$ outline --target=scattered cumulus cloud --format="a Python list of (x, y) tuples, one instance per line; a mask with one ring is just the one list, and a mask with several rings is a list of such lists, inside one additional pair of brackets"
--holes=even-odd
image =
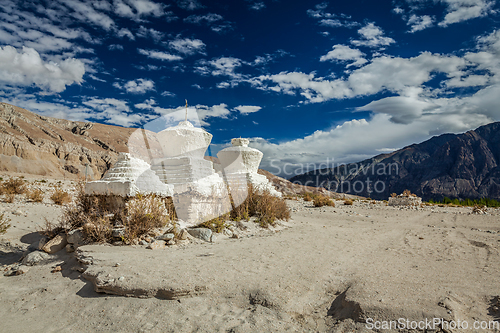
[(205, 23), (210, 24), (224, 19), (221, 15), (212, 13), (207, 13), (209, 14), (201, 15), (191, 15), (184, 19), (184, 21), (188, 23), (199, 24)]
[(178, 61), (184, 59), (180, 56), (176, 55), (172, 55), (172, 54), (160, 51), (152, 50), (138, 49), (138, 53), (139, 53), (148, 57), (149, 58), (165, 61)]
[(392, 38), (384, 36), (384, 31), (373, 23), (368, 23), (363, 27), (358, 30), (358, 34), (362, 37), (358, 40), (351, 40), (351, 44), (358, 46), (363, 46), (375, 48), (384, 47), (396, 42)]
[(205, 47), (206, 45), (201, 40), (197, 39), (182, 38), (178, 38), (169, 42), (169, 47), (174, 50), (185, 55), (192, 55), (198, 53), (204, 54)]
[(476, 18), (483, 17), (493, 12), (492, 8), (495, 2), (486, 0), (440, 0), (448, 6), (447, 13), (444, 18), (442, 22), (438, 24), (445, 27), (451, 24), (457, 23), (468, 20)]
[(125, 90), (127, 93), (136, 94), (143, 94), (149, 91), (155, 90), (155, 85), (153, 81), (148, 79), (144, 79), (140, 79), (132, 80), (125, 83), (126, 84), (121, 84), (117, 82), (114, 83), (113, 86), (121, 90)]
[(24, 47), (19, 50), (11, 46), (0, 47), (0, 81), (7, 85), (24, 87), (37, 86), (38, 88), (52, 92), (61, 92), (65, 90), (67, 86), (74, 83), (81, 84), (85, 70), (84, 63), (78, 59), (70, 58), (64, 60), (59, 63), (44, 61), (38, 52), (32, 48), (28, 47)]
[(200, 9), (204, 7), (198, 0), (178, 0), (177, 3), (178, 6), (183, 9), (188, 10), (195, 10)]
[(418, 16), (414, 14), (412, 14), (408, 20), (407, 23), (410, 27), (410, 32), (412, 33), (426, 29), (432, 26), (433, 26), (433, 19), (431, 16), (427, 15)]
[(253, 10), (258, 11), (263, 9), (267, 7), (266, 6), (264, 2), (260, 1), (256, 2), (255, 2), (251, 4), (249, 8)]
[(364, 57), (364, 53), (357, 49), (353, 49), (348, 46), (339, 44), (333, 46), (333, 50), (329, 51), (327, 54), (320, 57), (320, 61), (324, 62), (325, 61), (341, 61), (339, 62), (348, 61), (354, 61), (350, 64), (346, 67), (355, 66), (360, 66), (366, 63), (368, 61)]
[(152, 28), (145, 28), (144, 26), (140, 26), (139, 30), (136, 32), (137, 37), (146, 38), (150, 38), (156, 42), (156, 43), (160, 42), (163, 38), (165, 34)]
[(238, 111), (242, 114), (248, 114), (257, 112), (263, 108), (259, 106), (241, 105), (234, 108), (234, 109)]

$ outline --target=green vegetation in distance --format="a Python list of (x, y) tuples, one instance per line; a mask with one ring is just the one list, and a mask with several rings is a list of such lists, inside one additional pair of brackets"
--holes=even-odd
[(437, 201), (430, 199), (428, 202), (432, 204), (448, 204), (464, 206), (480, 206), (493, 207), (497, 208), (500, 207), (500, 201), (493, 199), (485, 198), (470, 200), (472, 199), (466, 199), (460, 200), (456, 198), (455, 199), (451, 199), (447, 197), (444, 197), (442, 201)]

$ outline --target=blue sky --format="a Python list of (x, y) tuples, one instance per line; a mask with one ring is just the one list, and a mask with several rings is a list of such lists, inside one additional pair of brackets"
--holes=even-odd
[(499, 4), (493, 0), (454, 0), (332, 1), (328, 2), (251, 0), (231, 1), (76, 0), (22, 1), (0, 0), (0, 100), (41, 114), (73, 120), (92, 121), (130, 127), (145, 126), (159, 117), (183, 109), (185, 98), (196, 111), (201, 125), (214, 135), (212, 153), (225, 146), (234, 137), (252, 137), (252, 145), (266, 153), (261, 166), (285, 177), (304, 170), (303, 164), (319, 165), (355, 162), (448, 132), (460, 133), (500, 119), (500, 55)]

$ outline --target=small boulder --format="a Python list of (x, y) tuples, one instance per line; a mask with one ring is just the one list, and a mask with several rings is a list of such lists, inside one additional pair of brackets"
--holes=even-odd
[(206, 228), (195, 228), (193, 229), (189, 229), (188, 232), (191, 236), (201, 239), (207, 242), (210, 242), (211, 240), (212, 232), (210, 229)]
[(51, 255), (41, 251), (35, 251), (26, 255), (22, 261), (22, 264), (25, 265), (32, 266), (43, 262), (52, 258), (52, 256)]
[(172, 240), (167, 241), (167, 243), (166, 244), (170, 246), (175, 245), (176, 245), (176, 241), (172, 239)]
[(165, 248), (165, 241), (161, 240), (155, 240), (155, 241), (151, 243), (145, 248), (150, 249), (154, 250), (157, 249)]
[(72, 230), (67, 233), (67, 242), (71, 244), (75, 244), (77, 248), (80, 245), (82, 245), (84, 241), (83, 233), (81, 229), (74, 229), (76, 230)]
[(112, 230), (112, 237), (115, 238), (120, 239), (124, 237), (125, 235), (125, 228), (116, 228)]
[(37, 241), (33, 243), (28, 247), (28, 251), (30, 252), (40, 250), (42, 250), (43, 247), (46, 243), (48, 239), (45, 237), (43, 237)]
[(182, 229), (179, 234), (179, 237), (177, 237), (181, 240), (187, 240), (189, 236), (189, 234), (187, 230), (186, 229)]
[(167, 234), (160, 235), (155, 238), (158, 240), (168, 241), (174, 239), (175, 235), (172, 233), (165, 233)]
[(67, 253), (70, 253), (75, 252), (76, 246), (75, 248), (75, 244), (68, 243), (65, 248)]
[(215, 233), (212, 233), (211, 238), (210, 236), (210, 241), (211, 243), (215, 243), (217, 238)]
[(59, 234), (45, 244), (42, 249), (46, 252), (50, 254), (53, 254), (63, 249), (68, 243), (66, 237), (66, 235), (63, 235)]

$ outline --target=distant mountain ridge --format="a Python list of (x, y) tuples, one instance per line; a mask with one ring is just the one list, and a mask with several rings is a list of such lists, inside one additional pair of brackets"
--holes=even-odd
[(406, 189), (426, 199), (441, 199), (446, 196), (452, 198), (468, 198), (475, 199), (485, 197), (500, 200), (500, 122), (495, 122), (461, 134), (445, 134), (437, 136), (419, 144), (414, 144), (388, 154), (382, 154), (358, 163), (353, 163), (329, 169), (314, 170), (291, 178), (291, 182), (312, 186), (320, 186), (335, 191), (379, 199), (387, 199), (391, 193), (400, 193)]

